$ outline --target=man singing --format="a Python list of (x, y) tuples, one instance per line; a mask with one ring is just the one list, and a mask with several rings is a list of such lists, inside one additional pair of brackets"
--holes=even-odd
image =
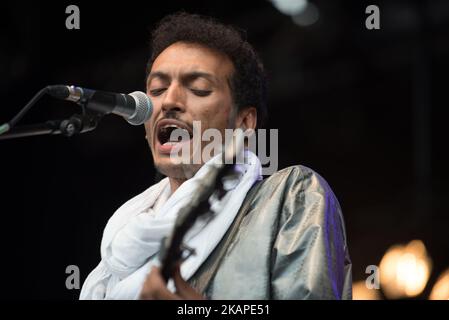
[[(254, 130), (266, 119), (266, 83), (263, 66), (253, 48), (239, 32), (210, 18), (184, 13), (178, 13), (164, 18), (153, 32), (152, 52), (147, 71), (147, 94), (154, 104), (154, 111), (149, 121), (145, 124), (146, 138), (151, 149), (155, 168), (167, 177), (130, 200), (116, 211), (105, 227), (101, 247), (101, 261), (85, 280), (80, 299), (350, 299), (352, 295), (351, 268), (342, 213), (336, 197), (324, 179), (310, 169), (302, 166), (288, 167), (262, 180), (262, 168), (258, 157), (249, 149), (244, 150), (244, 163), (236, 165), (238, 179), (223, 198), (212, 203), (215, 214), (214, 218), (206, 223), (196, 223), (186, 236), (185, 243), (195, 249), (196, 254), (189, 257), (176, 270), (171, 281), (166, 284), (161, 275), (159, 256), (161, 239), (171, 234), (178, 211), (186, 205), (195, 193), (201, 180), (206, 176), (217, 157), (181, 163), (173, 157), (173, 150), (186, 143), (193, 145), (193, 137), (214, 129), (224, 137), (226, 129)], [(175, 130), (181, 130), (189, 137), (188, 141), (173, 141), (170, 134)], [(194, 121), (201, 124), (200, 132), (194, 131)], [(209, 142), (201, 140), (201, 148)]]

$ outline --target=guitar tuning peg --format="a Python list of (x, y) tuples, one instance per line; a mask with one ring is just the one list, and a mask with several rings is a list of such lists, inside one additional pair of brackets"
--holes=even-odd
[(181, 247), (182, 253), (183, 251), (182, 261), (184, 261), (188, 259), (191, 255), (195, 255), (196, 253), (195, 249), (188, 246), (184, 244), (182, 244)]

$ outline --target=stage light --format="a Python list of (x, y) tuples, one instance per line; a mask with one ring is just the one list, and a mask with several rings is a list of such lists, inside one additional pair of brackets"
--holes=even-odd
[(430, 300), (449, 300), (449, 269), (446, 269), (439, 277), (433, 288), (429, 297)]
[(314, 4), (310, 3), (308, 3), (305, 9), (299, 13), (292, 16), (293, 21), (298, 25), (303, 26), (309, 26), (317, 22), (319, 17), (319, 13), (318, 9)]
[(294, 23), (301, 26), (308, 26), (313, 24), (317, 21), (319, 17), (319, 13), (318, 9), (314, 4), (309, 2), (306, 0), (271, 0), (272, 4), (282, 13), (291, 17)]
[(282, 13), (286, 15), (293, 16), (299, 14), (305, 10), (308, 4), (308, 0), (271, 0), (272, 4)]
[(406, 245), (395, 245), (388, 250), (382, 259), (380, 265), (380, 282), (385, 296), (390, 299), (394, 299), (410, 297), (414, 297), (418, 295), (424, 290), (430, 275), (432, 264), (425, 247), (422, 241), (418, 240), (414, 240)]
[(375, 289), (370, 289), (366, 286), (366, 282), (364, 281), (359, 281), (354, 283), (353, 284), (353, 300), (380, 300), (381, 298), (380, 293), (379, 295), (379, 290)]

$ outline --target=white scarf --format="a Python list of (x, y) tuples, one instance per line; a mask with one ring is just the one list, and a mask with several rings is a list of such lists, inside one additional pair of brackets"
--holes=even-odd
[[(193, 177), (182, 184), (155, 213), (153, 207), (160, 197), (168, 196), (170, 189), (169, 181), (167, 177), (130, 200), (118, 209), (110, 219), (105, 228), (101, 245), (101, 262), (89, 275), (85, 281), (81, 290), (80, 299), (138, 299), (143, 284), (152, 266), (159, 264), (158, 255), (161, 239), (172, 231), (179, 209), (188, 203), (197, 189), (198, 184), (207, 173), (212, 165), (222, 158), (218, 155), (203, 165)], [(195, 249), (196, 254), (188, 258), (181, 266), (181, 274), (184, 279), (189, 279), (206, 259), (220, 241), (233, 221), (240, 208), (247, 193), (251, 187), (256, 181), (261, 179), (261, 165), (258, 157), (249, 150), (245, 150), (245, 164), (236, 165), (236, 169), (240, 172), (240, 178), (237, 184), (219, 201), (213, 202), (211, 208), (217, 214), (210, 222), (198, 221), (188, 233), (185, 239), (185, 245)], [(173, 284), (171, 280), (168, 287), (173, 291)]]

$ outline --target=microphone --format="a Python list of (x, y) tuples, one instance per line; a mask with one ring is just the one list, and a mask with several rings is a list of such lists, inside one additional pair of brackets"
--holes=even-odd
[(56, 85), (46, 87), (48, 93), (55, 98), (71, 101), (78, 103), (83, 104), (88, 108), (105, 114), (111, 113), (122, 116), (126, 121), (132, 125), (140, 125), (147, 121), (150, 118), (153, 111), (153, 106), (150, 99), (145, 93), (138, 91), (133, 92), (129, 94), (123, 94), (99, 91), (74, 86)]

